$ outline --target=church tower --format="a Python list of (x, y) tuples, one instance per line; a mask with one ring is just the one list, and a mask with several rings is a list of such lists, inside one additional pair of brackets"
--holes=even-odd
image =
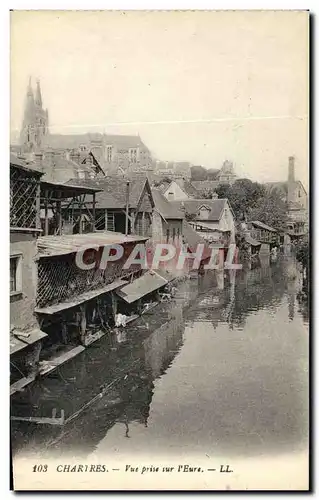
[(40, 84), (37, 80), (35, 93), (34, 93), (31, 82), (31, 78), (30, 77), (27, 91), (22, 128), (20, 135), (20, 143), (23, 148), (29, 151), (33, 151), (41, 148), (43, 137), (48, 134), (48, 110), (43, 109), (42, 97)]

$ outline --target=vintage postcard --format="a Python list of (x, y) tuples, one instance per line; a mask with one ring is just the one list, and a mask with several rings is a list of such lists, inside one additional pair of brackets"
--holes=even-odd
[(309, 489), (309, 143), (309, 11), (25, 11), (11, 11), (10, 256), (10, 410), (13, 489), (18, 490), (160, 490), (265, 491)]

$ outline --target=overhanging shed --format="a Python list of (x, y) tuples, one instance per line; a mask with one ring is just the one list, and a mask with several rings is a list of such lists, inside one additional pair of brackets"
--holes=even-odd
[(155, 272), (148, 272), (141, 277), (135, 280), (130, 284), (125, 286), (120, 290), (116, 292), (124, 301), (130, 304), (155, 291), (164, 286), (168, 283), (168, 280)]

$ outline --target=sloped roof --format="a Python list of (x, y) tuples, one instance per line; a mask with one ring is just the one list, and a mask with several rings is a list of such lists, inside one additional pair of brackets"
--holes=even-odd
[[(188, 199), (190, 200), (178, 201), (171, 201), (170, 203), (174, 204), (181, 210), (184, 205), (185, 212), (191, 215), (197, 215), (201, 207), (204, 206), (210, 209), (209, 215), (205, 220), (215, 221), (219, 221), (222, 215), (223, 210), (227, 202), (227, 199), (218, 199), (214, 200), (204, 199)], [(196, 218), (200, 221), (200, 216)]]
[[(126, 205), (126, 191), (127, 187), (125, 179), (118, 177), (106, 177), (102, 179), (83, 180), (75, 179), (71, 179), (65, 184), (82, 185), (89, 185), (93, 187), (97, 187), (103, 191), (96, 194), (96, 208), (115, 209), (124, 209)], [(130, 181), (129, 194), (129, 206), (134, 209), (137, 205), (147, 180), (146, 178), (137, 178)]]
[(284, 182), (268, 182), (264, 183), (264, 185), (267, 191), (270, 192), (274, 191), (275, 190), (279, 191), (282, 194), (286, 196), (288, 192), (288, 182), (286, 181)]
[(43, 174), (43, 173), (39, 167), (33, 162), (28, 162), (22, 158), (18, 158), (14, 153), (10, 152), (10, 165), (13, 165), (30, 173), (34, 173), (34, 174), (39, 176)]
[(199, 196), (199, 193), (192, 183), (184, 179), (176, 179), (175, 181), (187, 195), (194, 197)]
[(210, 257), (211, 253), (207, 244), (204, 238), (199, 235), (190, 225), (187, 221), (183, 221), (183, 239), (186, 244), (191, 251), (194, 252), (196, 251), (199, 244), (204, 244), (204, 247), (202, 255), (202, 260), (204, 260)]
[[(288, 181), (285, 181), (281, 182), (268, 182), (264, 183), (265, 189), (269, 192), (276, 190), (284, 196), (286, 197), (288, 193)], [(294, 188), (302, 188), (305, 193), (306, 194), (307, 194), (306, 190), (303, 184), (300, 180), (295, 180), (294, 183)]]
[(253, 224), (253, 225), (269, 231), (272, 232), (277, 232), (277, 230), (270, 226), (262, 222), (258, 221), (252, 221), (249, 223)]
[(261, 244), (260, 242), (253, 238), (251, 236), (248, 232), (244, 237), (246, 242), (251, 245), (254, 246), (260, 246)]
[(120, 297), (128, 303), (133, 303), (139, 299), (147, 295), (164, 286), (168, 283), (168, 280), (163, 277), (155, 272), (147, 272), (141, 277), (136, 279), (131, 283), (125, 286), (116, 292)]
[(148, 150), (139, 136), (131, 135), (118, 135), (94, 133), (87, 133), (85, 134), (48, 134), (43, 139), (43, 146), (48, 147), (64, 149), (76, 149), (83, 145), (91, 146), (93, 147), (102, 144), (115, 146), (119, 149), (135, 148), (139, 147)]
[(153, 188), (152, 190), (152, 194), (154, 201), (155, 207), (162, 216), (166, 219), (184, 219), (184, 213), (178, 209), (178, 208), (165, 198), (165, 197), (159, 189)]
[(124, 148), (122, 149), (133, 148), (138, 148), (138, 147), (148, 151), (148, 149), (138, 135), (112, 135), (108, 134), (110, 135), (104, 135), (104, 143), (107, 145), (113, 145), (117, 147), (119, 149)]
[[(52, 160), (44, 159), (41, 163), (40, 167), (44, 174), (42, 180), (48, 182), (54, 182), (65, 183), (69, 180), (76, 177), (79, 172), (85, 172), (89, 176), (95, 172), (92, 167), (86, 164), (79, 164), (73, 160), (69, 160), (62, 156), (56, 155)], [(87, 180), (85, 182), (87, 185)]]
[(89, 249), (90, 248), (108, 246), (114, 244), (121, 244), (133, 242), (146, 241), (147, 238), (137, 235), (129, 235), (125, 236), (124, 234), (111, 231), (104, 231), (102, 232), (54, 236), (40, 236), (37, 240), (37, 246), (39, 253), (39, 257), (65, 255), (79, 251), (85, 248)]

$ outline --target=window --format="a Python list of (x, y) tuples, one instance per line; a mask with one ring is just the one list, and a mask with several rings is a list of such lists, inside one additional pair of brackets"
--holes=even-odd
[(110, 163), (112, 162), (113, 152), (113, 147), (111, 146), (107, 146), (106, 149), (106, 160), (109, 164)]
[(172, 233), (173, 243), (175, 241), (176, 233), (176, 228), (173, 228)]
[(80, 144), (80, 148), (79, 148), (81, 152), (87, 151), (86, 150), (86, 146), (82, 144), (81, 146)]
[(85, 172), (86, 171), (80, 170), (79, 169), (78, 174), (79, 179), (85, 179)]
[(180, 238), (180, 228), (178, 228), (177, 231), (177, 237), (179, 241)]
[(168, 228), (166, 231), (166, 240), (167, 244), (169, 240), (169, 234), (170, 232)]
[(299, 199), (301, 196), (301, 191), (299, 189), (298, 194)]
[(210, 210), (206, 207), (204, 207), (204, 206), (200, 208), (199, 213), (199, 217), (202, 219), (208, 219)]
[(137, 152), (137, 148), (131, 148), (129, 151), (129, 158), (131, 163), (137, 163), (137, 156), (138, 156)]
[(19, 255), (15, 256), (10, 256), (10, 293), (11, 295), (19, 293), (23, 292), (22, 291), (22, 255)]

